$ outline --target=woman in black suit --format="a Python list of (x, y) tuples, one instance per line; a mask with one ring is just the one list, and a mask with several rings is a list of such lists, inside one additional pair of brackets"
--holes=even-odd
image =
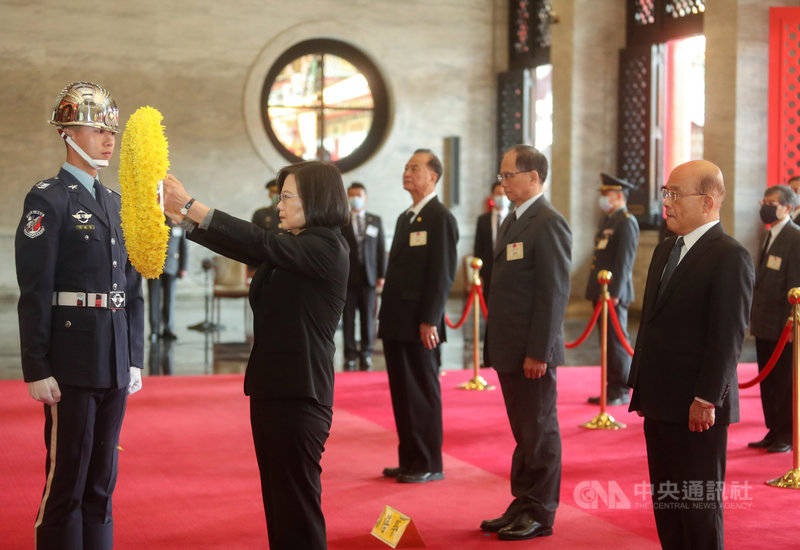
[(329, 433), (332, 417), (334, 336), (345, 302), (349, 265), (349, 249), (339, 227), (349, 222), (349, 207), (341, 176), (333, 165), (320, 162), (305, 162), (283, 168), (276, 177), (280, 199), (277, 206), (283, 232), (265, 231), (257, 226), (194, 201), (175, 177), (170, 175), (164, 182), (165, 210), (169, 216), (190, 227), (188, 238), (214, 251), (248, 265), (259, 266), (251, 282), (249, 300), (254, 313), (254, 341), (245, 376), (244, 391), (250, 398), (251, 425), (260, 474), (270, 549), (326, 549), (325, 523), (321, 507), (320, 459)]

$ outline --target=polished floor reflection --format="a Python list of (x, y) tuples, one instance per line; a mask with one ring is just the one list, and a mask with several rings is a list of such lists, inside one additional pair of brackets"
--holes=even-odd
[[(211, 331), (195, 330), (205, 328), (213, 321), (207, 317), (205, 296), (198, 290), (178, 294), (175, 305), (175, 332), (178, 340), (171, 341), (162, 339), (153, 342), (145, 341), (145, 375), (193, 375), (243, 372), (249, 352), (248, 336), (245, 327), (250, 327), (251, 317), (243, 298), (223, 300), (220, 308), (221, 328)], [(0, 297), (0, 361), (0, 379), (21, 379), (16, 297)], [(471, 313), (463, 328), (456, 330), (448, 329), (448, 342), (442, 347), (443, 369), (448, 370), (469, 369), (473, 368), (473, 321)], [(567, 365), (578, 366), (600, 364), (598, 336), (593, 332), (580, 347), (567, 351)], [(571, 304), (565, 325), (566, 339), (570, 341), (577, 339), (583, 331), (591, 313), (583, 303)], [(448, 301), (447, 314), (454, 321), (459, 319), (464, 307), (463, 299), (455, 298)], [(752, 338), (747, 338), (742, 356), (743, 363), (756, 361)], [(374, 370), (385, 370), (381, 341), (377, 340), (375, 348)], [(341, 371), (343, 363), (341, 329), (336, 334), (337, 349), (335, 359), (336, 370)], [(635, 338), (639, 317), (632, 312), (630, 322), (631, 337)]]

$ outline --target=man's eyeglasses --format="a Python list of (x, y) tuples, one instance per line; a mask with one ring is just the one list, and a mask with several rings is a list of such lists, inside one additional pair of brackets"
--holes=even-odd
[(286, 199), (293, 198), (298, 198), (299, 196), (300, 195), (291, 194), (283, 192), (279, 196), (279, 200), (284, 202), (288, 200)]
[(511, 178), (518, 174), (525, 173), (530, 171), (532, 170), (521, 170), (521, 171), (501, 173), (497, 175), (497, 180), (499, 183), (503, 183), (503, 181)]
[(680, 193), (669, 189), (665, 187), (662, 187), (661, 190), (662, 199), (665, 200), (669, 199), (674, 202), (682, 197), (697, 196), (708, 196), (704, 193), (695, 193), (691, 194), (687, 193)]

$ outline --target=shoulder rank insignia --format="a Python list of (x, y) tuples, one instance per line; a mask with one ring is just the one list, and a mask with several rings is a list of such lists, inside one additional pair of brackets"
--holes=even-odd
[(41, 181), (36, 184), (35, 183), (35, 187), (41, 190), (43, 190), (49, 187), (51, 184), (44, 181)]
[(24, 234), (30, 238), (34, 238), (44, 233), (45, 231), (42, 221), (45, 216), (43, 212), (36, 210), (32, 210), (25, 214), (26, 220), (24, 230)]
[(77, 190), (78, 188), (77, 184), (73, 184), (75, 185), (68, 185), (68, 188), (72, 190)]
[(81, 224), (85, 224), (91, 219), (92, 215), (82, 210), (79, 210), (79, 211), (72, 215), (72, 217), (79, 221)]

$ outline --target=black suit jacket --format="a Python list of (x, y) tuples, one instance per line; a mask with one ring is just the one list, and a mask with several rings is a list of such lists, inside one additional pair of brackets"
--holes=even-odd
[(334, 336), (344, 306), (349, 265), (347, 244), (338, 227), (310, 227), (296, 235), (286, 232), (267, 231), (217, 210), (207, 230), (195, 229), (189, 234), (189, 239), (242, 263), (259, 266), (250, 284), (250, 302), (254, 315), (254, 341), (245, 376), (244, 389), (246, 395), (263, 399), (312, 398), (322, 405), (333, 406), (334, 350)]
[[(407, 221), (409, 217), (404, 211), (398, 219), (390, 252), (379, 318), (379, 334), (381, 338), (417, 343), (420, 339), (419, 327), (421, 323), (436, 325), (441, 341), (446, 341), (444, 310), (455, 276), (457, 264), (457, 252), (458, 230), (456, 220), (446, 207), (435, 197), (427, 203), (413, 220)], [(411, 246), (411, 233), (426, 237), (424, 245)]]
[[(525, 356), (556, 366), (564, 362), (563, 319), (569, 297), (572, 236), (567, 222), (542, 195), (515, 221), (509, 225), (510, 219), (505, 221), (498, 232), (488, 310), (486, 344), (491, 364), (498, 372), (522, 371)], [(508, 246), (522, 247), (522, 258), (509, 260)]]
[(493, 265), (494, 249), (492, 238), (492, 230), (491, 221), (492, 211), (480, 215), (477, 220), (473, 256), (481, 259), (483, 263), (480, 272), (484, 285), (484, 295), (491, 286), (491, 273)]
[[(128, 261), (120, 219), (120, 195), (103, 187), (96, 200), (87, 189), (67, 171), (62, 169), (56, 178), (37, 183), (26, 196), (23, 214), (16, 232), (15, 244), (17, 276), (20, 292), (18, 307), (23, 372), (26, 383), (54, 376), (60, 384), (94, 388), (125, 387), (129, 383), (129, 366), (143, 367), (144, 306), (141, 278)], [(123, 310), (51, 305), (55, 291), (104, 293), (125, 292), (125, 305)]]
[[(363, 245), (364, 251), (364, 261), (363, 265), (359, 262), (358, 253), (358, 245), (352, 224), (348, 224), (342, 228), (342, 232), (350, 248), (350, 264), (349, 283), (360, 282), (366, 282), (367, 286), (375, 287), (378, 279), (385, 277), (387, 256), (386, 258), (385, 239), (381, 218), (366, 211), (365, 215), (365, 233)], [(358, 268), (362, 273), (356, 272)]]
[(640, 231), (637, 221), (625, 207), (614, 212), (609, 216), (603, 216), (596, 235), (591, 269), (585, 295), (586, 298), (595, 302), (600, 298), (601, 288), (597, 278), (599, 271), (608, 269), (612, 274), (612, 279), (608, 286), (609, 295), (619, 298), (619, 302), (624, 305), (631, 303), (634, 298), (632, 275)]
[(708, 230), (685, 255), (674, 272), (661, 296), (657, 297), (660, 278), (675, 240), (675, 236), (665, 239), (655, 249), (648, 273), (640, 327), (628, 383), (634, 388), (630, 410), (643, 412), (645, 417), (656, 420), (683, 423), (688, 421), (688, 409), (696, 396), (715, 404), (716, 424), (728, 424), (739, 420), (738, 391), (736, 370), (750, 311), (755, 268), (749, 254), (736, 240), (724, 233), (719, 222)]
[(757, 338), (777, 342), (791, 312), (791, 306), (788, 301), (788, 292), (791, 288), (800, 287), (800, 228), (791, 221), (780, 231), (770, 247), (767, 255), (756, 267), (756, 275), (751, 317), (751, 334)]

